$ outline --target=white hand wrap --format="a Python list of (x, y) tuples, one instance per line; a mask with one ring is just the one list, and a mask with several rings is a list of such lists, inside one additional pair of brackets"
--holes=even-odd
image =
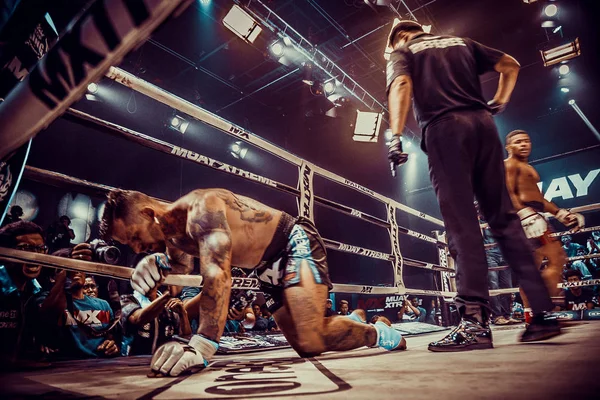
[(167, 255), (162, 253), (155, 253), (145, 257), (141, 260), (137, 264), (131, 278), (131, 285), (134, 290), (144, 295), (145, 295), (162, 282), (164, 278), (159, 270), (164, 269), (171, 269)]
[(581, 229), (585, 226), (585, 220), (584, 216), (578, 213), (572, 213), (569, 211), (564, 209), (560, 209), (555, 216), (557, 220), (567, 227), (574, 228), (574, 231)]
[(547, 222), (543, 216), (538, 213), (530, 207), (525, 207), (517, 212), (521, 220), (521, 223), (527, 238), (537, 238), (542, 236), (548, 229)]
[(218, 344), (199, 335), (193, 335), (187, 345), (176, 341), (170, 341), (158, 348), (153, 356), (151, 363), (151, 367), (152, 371), (159, 372), (165, 375), (172, 376), (177, 376), (193, 367), (206, 367), (214, 355), (218, 348)]

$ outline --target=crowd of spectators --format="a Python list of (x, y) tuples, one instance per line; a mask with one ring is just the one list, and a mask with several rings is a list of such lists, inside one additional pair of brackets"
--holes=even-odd
[[(199, 318), (199, 305), (202, 294), (200, 288), (162, 287), (143, 296), (136, 292), (119, 290), (117, 283), (111, 279), (32, 265), (6, 262), (0, 264), (0, 358), (4, 367), (18, 365), (38, 365), (41, 360), (112, 357), (151, 354), (160, 345), (179, 336), (189, 335), (197, 330)], [(96, 242), (73, 245), (74, 234), (68, 217), (63, 216), (45, 231), (36, 224), (21, 219), (22, 211), (14, 207), (10, 214), (9, 223), (0, 228), (0, 246), (31, 252), (42, 253), (88, 261), (103, 261), (98, 250), (108, 245)], [(576, 242), (571, 235), (561, 236), (561, 242), (568, 256), (582, 258), (570, 261), (565, 265), (564, 280), (570, 285), (565, 291), (564, 310), (583, 310), (598, 307), (598, 286), (582, 286), (578, 282), (600, 278), (600, 259), (581, 257), (600, 253), (600, 231), (595, 231), (587, 237), (578, 234)], [(251, 290), (239, 290), (233, 289), (225, 332), (232, 334), (250, 332), (278, 331), (278, 327), (268, 308), (257, 299), (257, 293)], [(423, 299), (412, 296), (406, 298), (397, 315), (397, 322), (426, 322), (432, 324), (441, 324), (440, 299), (434, 299), (426, 306)], [(523, 308), (517, 295), (492, 296), (493, 323), (502, 324), (523, 320)], [(490, 290), (514, 287), (509, 270), (491, 269), (489, 273)], [(331, 299), (326, 299), (324, 316), (352, 316), (348, 300), (339, 301), (336, 313)], [(500, 267), (504, 262), (499, 252), (488, 245), (487, 251), (489, 266)], [(245, 276), (244, 270), (232, 268), (232, 276)]]
[[(182, 288), (165, 286), (149, 293), (145, 296), (131, 290), (119, 292), (117, 283), (111, 279), (86, 275), (82, 273), (18, 263), (2, 262), (0, 266), (0, 359), (2, 368), (10, 368), (46, 366), (48, 361), (71, 359), (100, 358), (150, 354), (163, 343), (177, 337), (191, 335), (198, 327), (201, 288)], [(18, 210), (14, 211), (14, 220), (0, 228), (0, 247), (5, 247), (86, 261), (104, 261), (98, 249), (107, 246), (87, 243), (72, 245), (73, 234), (68, 219), (62, 218), (46, 231), (34, 223), (18, 219)], [(257, 300), (256, 293), (250, 290), (232, 290), (226, 332), (231, 333), (278, 331), (278, 327), (268, 308)], [(233, 267), (233, 273), (245, 276), (242, 270)], [(48, 245), (49, 234), (51, 238), (53, 253)]]

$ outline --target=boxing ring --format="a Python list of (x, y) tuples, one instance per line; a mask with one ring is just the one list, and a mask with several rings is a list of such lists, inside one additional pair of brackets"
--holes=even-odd
[[(331, 250), (389, 262), (392, 268), (394, 281), (392, 285), (369, 285), (333, 283), (332, 292), (373, 295), (417, 295), (440, 296), (449, 304), (456, 294), (454, 280), (456, 271), (446, 243), (445, 233), (441, 230), (432, 231), (432, 236), (397, 225), (395, 212), (403, 212), (443, 228), (443, 221), (407, 206), (301, 158), (218, 116), (118, 68), (111, 67), (106, 77), (191, 117), (226, 134), (263, 150), (298, 168), (297, 188), (231, 165), (224, 162), (102, 119), (69, 107), (63, 117), (67, 120), (89, 127), (188, 162), (197, 164), (295, 196), (297, 200), (298, 214), (314, 221), (314, 205), (318, 204), (332, 210), (386, 229), (389, 235), (391, 254), (324, 238), (325, 246)], [(318, 195), (314, 193), (313, 184), (316, 175), (378, 201), (387, 210), (385, 220)], [(84, 193), (102, 197), (113, 188), (109, 186), (84, 180), (58, 173), (27, 166), (24, 172), (24, 178), (46, 184), (78, 190)], [(402, 256), (399, 240), (400, 234), (436, 246), (439, 262), (434, 264)], [(443, 290), (429, 290), (405, 287), (403, 277), (404, 266), (439, 272)], [(39, 255), (7, 249), (0, 249), (0, 259), (8, 260), (31, 261), (52, 267), (60, 267), (64, 260), (54, 261), (52, 256)], [(111, 265), (89, 265), (88, 272), (125, 279), (130, 278), (126, 272), (111, 273)], [(201, 276), (183, 276), (170, 278), (185, 286), (201, 286)], [(258, 282), (250, 278), (234, 278), (233, 288), (258, 287)], [(600, 209), (600, 203), (571, 209), (575, 212), (590, 212)], [(518, 292), (518, 288), (489, 290), (491, 296)], [(591, 254), (586, 256), (570, 257), (568, 261), (598, 258), (600, 254)], [(581, 281), (577, 286), (591, 286), (600, 284), (600, 280)], [(600, 225), (583, 229), (573, 234), (584, 233), (600, 229)], [(552, 234), (557, 237), (571, 233), (567, 231)], [(499, 266), (489, 270), (503, 270), (509, 266)], [(561, 284), (565, 289), (573, 284)]]
[[(576, 377), (577, 393), (592, 398), (600, 389), (600, 383), (588, 365), (599, 362), (600, 344), (597, 340), (597, 328), (588, 323), (570, 328), (569, 335), (560, 336), (550, 344), (553, 351), (540, 353), (540, 346), (517, 345), (517, 329), (494, 331), (496, 350), (489, 352), (447, 353), (439, 357), (427, 351), (427, 343), (439, 338), (439, 333), (409, 339), (409, 350), (405, 352), (388, 352), (375, 348), (364, 348), (342, 353), (329, 353), (316, 358), (301, 359), (290, 349), (240, 356), (218, 355), (203, 373), (172, 378), (146, 379), (150, 357), (130, 357), (111, 360), (84, 360), (58, 364), (52, 369), (11, 373), (2, 377), (1, 397), (91, 398), (171, 399), (194, 398), (233, 399), (301, 397), (305, 398), (360, 399), (375, 395), (385, 398), (432, 398), (461, 399), (473, 396), (474, 390), (483, 398), (514, 398), (515, 377), (519, 377), (520, 395), (524, 398), (544, 398), (573, 394), (571, 378)], [(51, 111), (18, 116), (18, 103), (0, 105), (0, 117), (21, 125), (32, 119), (36, 125), (22, 132), (22, 138), (11, 137), (11, 147), (15, 148), (59, 116), (188, 163), (193, 163), (294, 196), (297, 200), (298, 215), (314, 220), (315, 204), (387, 230), (391, 252), (383, 252), (324, 238), (328, 250), (389, 262), (394, 282), (384, 285), (334, 284), (333, 292), (369, 295), (418, 295), (439, 296), (449, 303), (455, 294), (453, 278), (456, 268), (449, 253), (442, 221), (398, 202), (299, 157), (220, 117), (117, 68), (111, 67), (106, 76), (111, 79), (235, 138), (257, 147), (296, 167), (298, 172), (296, 188), (224, 162), (68, 107), (76, 99), (82, 96), (88, 83), (101, 77), (108, 65), (115, 65), (122, 56), (178, 7), (180, 1), (146, 0), (156, 7), (148, 21), (138, 19), (135, 29), (146, 32), (134, 35), (113, 48), (112, 62), (98, 66), (89, 71)], [(128, 279), (132, 269), (0, 248), (0, 260), (30, 262), (49, 267), (81, 270), (100, 275)], [(385, 210), (386, 218), (380, 218), (316, 194), (312, 185), (317, 176), (376, 200)], [(113, 187), (52, 171), (26, 166), (23, 175), (25, 179), (102, 197)], [(406, 287), (403, 276), (405, 266), (440, 273), (443, 290), (428, 290)], [(400, 235), (434, 246), (438, 256), (437, 264), (402, 256)], [(439, 230), (424, 234), (399, 225), (396, 218), (397, 211), (436, 225)], [(166, 283), (184, 286), (202, 286), (201, 276), (169, 276)], [(233, 278), (232, 288), (257, 287), (256, 280), (248, 278)], [(596, 204), (572, 210), (580, 212), (597, 211), (600, 205)], [(492, 296), (516, 292), (516, 288), (489, 291)], [(511, 373), (499, 372), (498, 366), (511, 362)], [(123, 7), (119, 0), (107, 0), (105, 6)], [(575, 260), (598, 258), (598, 254), (569, 258)], [(555, 374), (558, 363), (571, 373)], [(553, 376), (543, 384), (539, 385), (539, 376)], [(600, 281), (584, 282), (576, 286), (600, 284)], [(29, 89), (27, 85), (21, 85), (19, 94)], [(579, 232), (589, 232), (600, 227), (590, 227)], [(425, 377), (435, 377), (424, 384)], [(474, 387), (474, 376), (479, 378)]]

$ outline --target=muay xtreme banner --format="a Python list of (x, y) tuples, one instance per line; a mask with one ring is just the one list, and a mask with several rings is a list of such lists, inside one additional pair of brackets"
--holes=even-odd
[(47, 126), (59, 116), (75, 101), (83, 95), (89, 83), (101, 78), (111, 65), (119, 63), (125, 54), (140, 44), (162, 23), (170, 16), (188, 5), (192, 0), (96, 0), (66, 32), (23, 81), (11, 92), (0, 106), (0, 161), (10, 154)]

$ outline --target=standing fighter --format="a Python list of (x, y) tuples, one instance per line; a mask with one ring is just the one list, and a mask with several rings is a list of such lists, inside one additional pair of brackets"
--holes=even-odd
[[(391, 128), (394, 135), (390, 145), (388, 157), (393, 168), (407, 161), (408, 155), (402, 151), (401, 136), (413, 96), (416, 119), (423, 131), (422, 148), (428, 154), (430, 175), (438, 200), (449, 238), (449, 248), (457, 263), (457, 296), (455, 300), (461, 316), (461, 323), (443, 339), (428, 346), (430, 351), (460, 351), (493, 347), (491, 331), (489, 327), (489, 296), (487, 282), (488, 268), (476, 210), (473, 201), (475, 196), (509, 266), (515, 271), (534, 311), (534, 318), (519, 340), (526, 342), (546, 339), (561, 333), (557, 321), (545, 315), (552, 309), (552, 303), (528, 245), (518, 218), (512, 211), (512, 203), (506, 188), (502, 146), (492, 116), (506, 107), (515, 86), (520, 65), (514, 58), (497, 50), (486, 47), (470, 39), (451, 36), (436, 36), (424, 33), (421, 26), (413, 21), (401, 21), (391, 32), (389, 45), (394, 49), (387, 67), (387, 86)], [(478, 76), (493, 69), (501, 74), (498, 89), (489, 105), (484, 101)]]
[(231, 284), (231, 265), (254, 270), (253, 274), (260, 282), (269, 310), (290, 344), (302, 357), (314, 356), (326, 351), (342, 351), (364, 346), (380, 346), (387, 350), (404, 349), (407, 343), (398, 332), (381, 321), (371, 325), (340, 317), (324, 317), (325, 301), (332, 286), (328, 274), (325, 246), (313, 223), (306, 218), (294, 218), (286, 213), (269, 207), (249, 198), (221, 189), (195, 190), (171, 204), (158, 201), (140, 192), (115, 190), (110, 193), (106, 204), (101, 227), (102, 235), (128, 245), (136, 252), (153, 252), (137, 264), (131, 282), (136, 291), (145, 294), (161, 283), (163, 278), (161, 270), (171, 270), (176, 273), (188, 273), (193, 269), (192, 257), (199, 257), (204, 286), (199, 301), (200, 322), (198, 330), (187, 345), (177, 342), (169, 342), (158, 348), (152, 359), (151, 367), (154, 372), (172, 376), (176, 376), (193, 367), (205, 367), (216, 351), (227, 318)]
[[(528, 158), (531, 152), (531, 143), (529, 135), (524, 130), (515, 130), (506, 135), (506, 149), (508, 153), (508, 157), (505, 161), (507, 187), (514, 206), (519, 216), (526, 235), (535, 251), (536, 264), (539, 269), (542, 265), (542, 261), (547, 257), (548, 263), (541, 273), (551, 296), (556, 297), (560, 296), (564, 291), (556, 286), (561, 282), (563, 266), (566, 262), (566, 255), (559, 240), (548, 235), (552, 233), (542, 212), (549, 212), (560, 222), (575, 232), (584, 226), (584, 217), (580, 214), (570, 212), (564, 209), (560, 209), (553, 203), (545, 200), (537, 185), (540, 180), (538, 173), (528, 162)], [(526, 321), (529, 322), (532, 314), (527, 296), (521, 292), (524, 304)], [(558, 302), (562, 305), (564, 301), (564, 293), (563, 298)]]

